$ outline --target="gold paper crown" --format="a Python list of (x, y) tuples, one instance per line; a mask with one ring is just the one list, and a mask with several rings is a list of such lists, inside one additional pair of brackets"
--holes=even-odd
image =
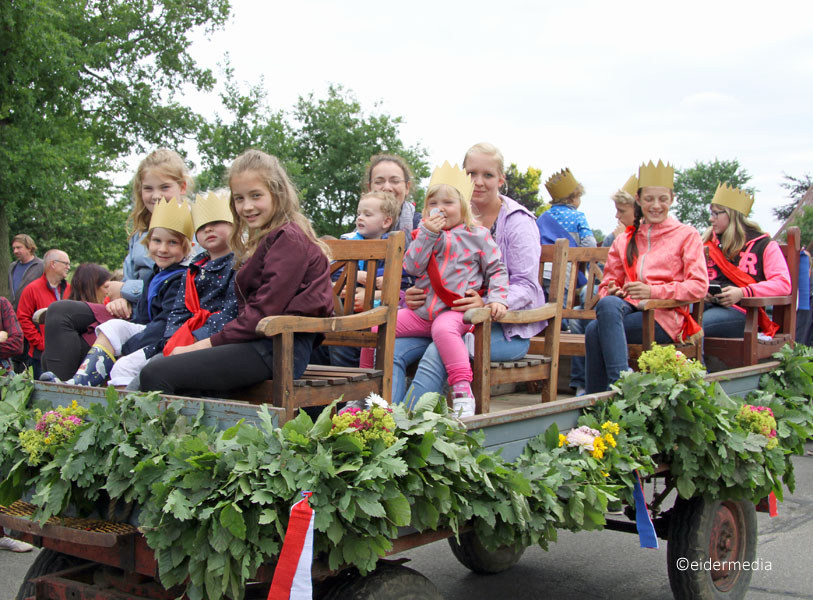
[(647, 165), (643, 165), (639, 168), (638, 183), (639, 188), (652, 186), (669, 188), (667, 189), (673, 189), (674, 183), (674, 169), (670, 164), (664, 165), (661, 159), (655, 166), (651, 160)]
[(156, 204), (150, 222), (150, 229), (159, 227), (175, 231), (182, 234), (191, 241), (194, 235), (193, 226), (189, 202), (185, 199), (180, 202), (175, 198), (167, 200), (161, 199)]
[(635, 175), (631, 175), (626, 182), (622, 187), (621, 190), (629, 194), (634, 199), (639, 188), (638, 179)]
[(750, 213), (754, 200), (753, 196), (745, 191), (731, 186), (727, 183), (723, 184), (719, 184), (712, 200), (712, 203), (732, 209), (742, 214), (747, 217)]
[(443, 184), (452, 186), (459, 191), (466, 202), (469, 202), (473, 193), (474, 185), (469, 174), (467, 173), (456, 164), (453, 168), (447, 160), (441, 166), (436, 168), (431, 176), (428, 189), (435, 185)]
[(196, 195), (196, 201), (191, 207), (191, 213), (195, 232), (205, 225), (212, 222), (221, 221), (227, 222), (233, 224), (234, 220), (229, 204), (229, 196), (228, 191), (223, 190), (220, 194), (210, 191), (207, 196)]
[(567, 167), (561, 171), (551, 176), (544, 185), (554, 200), (561, 200), (566, 198), (572, 194), (578, 188), (579, 183)]

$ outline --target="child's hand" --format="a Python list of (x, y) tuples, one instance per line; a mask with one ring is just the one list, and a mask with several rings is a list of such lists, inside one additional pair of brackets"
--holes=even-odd
[(7, 341), (8, 337), (8, 333), (5, 331), (0, 331), (0, 343), (3, 343)]
[(375, 287), (379, 290), (383, 289), (383, 276), (378, 276), (376, 279), (376, 283)]
[(205, 338), (197, 341), (191, 345), (183, 346), (177, 346), (171, 351), (170, 356), (174, 356), (180, 354), (197, 351), (198, 350), (207, 349), (212, 347), (211, 342), (209, 338)]
[(715, 298), (720, 305), (724, 307), (729, 307), (739, 302), (743, 298), (744, 294), (743, 290), (741, 288), (734, 286), (728, 286), (723, 289), (722, 293), (716, 295)]
[(125, 298), (119, 298), (110, 302), (105, 306), (108, 312), (114, 317), (122, 319), (129, 319), (132, 313), (131, 305)]
[(367, 272), (365, 271), (358, 271), (357, 274), (357, 284), (361, 286), (367, 285), (366, 284)]
[(112, 300), (110, 301), (115, 300), (121, 297), (121, 290), (123, 286), (123, 282), (117, 281), (107, 281), (106, 295)]
[(424, 226), (431, 232), (435, 233), (439, 233), (442, 229), (446, 222), (446, 218), (442, 211), (438, 211), (437, 213), (431, 214), (423, 220)]
[(492, 320), (498, 321), (505, 316), (508, 309), (506, 305), (501, 303), (493, 302), (486, 305), (490, 308)]
[(607, 288), (608, 295), (612, 295), (617, 296), (623, 298), (627, 295), (625, 291), (617, 286), (615, 280), (609, 280)]
[(636, 281), (626, 282), (623, 288), (627, 296), (633, 299), (644, 300), (651, 298), (651, 287), (643, 282)]

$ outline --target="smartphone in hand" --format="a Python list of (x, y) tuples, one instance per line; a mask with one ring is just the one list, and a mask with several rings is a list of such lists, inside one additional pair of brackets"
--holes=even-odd
[(709, 284), (708, 292), (710, 295), (715, 296), (722, 293), (722, 288), (719, 284), (711, 283), (713, 284)]

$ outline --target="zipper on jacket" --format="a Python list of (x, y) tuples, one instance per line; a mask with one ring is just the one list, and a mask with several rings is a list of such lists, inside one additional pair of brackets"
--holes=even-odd
[[(446, 270), (448, 264), (451, 242), (451, 232), (447, 229), (444, 234), (446, 244), (444, 249), (443, 262), (439, 269), (441, 277), (442, 278)], [(427, 311), (430, 321), (433, 317), (434, 308), (440, 297), (435, 292), (429, 306)]]

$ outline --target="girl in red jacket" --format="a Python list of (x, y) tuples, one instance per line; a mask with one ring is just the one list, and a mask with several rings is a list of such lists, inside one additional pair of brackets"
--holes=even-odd
[[(702, 299), (707, 292), (708, 281), (701, 240), (695, 228), (680, 223), (668, 214), (674, 200), (673, 185), (674, 169), (659, 162), (657, 166), (650, 162), (639, 169), (639, 188), (636, 198), (634, 225), (617, 237), (610, 250), (599, 292), (601, 299), (596, 306), (597, 318), (586, 327), (586, 384), (588, 393), (605, 391), (629, 368), (627, 343), (642, 343), (642, 313), (636, 309), (640, 301), (652, 298), (694, 302)], [(661, 344), (687, 340), (703, 333), (686, 308), (655, 310), (655, 340)]]
[[(273, 377), (273, 341), (256, 333), (256, 325), (265, 316), (286, 314), (300, 316), (325, 317), (332, 314), (333, 306), (327, 247), (316, 236), (309, 221), (301, 212), (296, 191), (278, 159), (260, 151), (250, 150), (236, 159), (230, 169), (231, 208), (236, 224), (231, 241), (239, 268), (235, 281), (239, 314), (218, 333), (190, 345), (175, 348), (170, 356), (150, 362), (141, 372), (141, 389), (169, 393), (203, 391), (222, 391), (257, 383)], [(294, 362), (294, 377), (299, 377), (305, 371), (317, 334), (295, 335)]]
[[(778, 245), (754, 222), (747, 219), (754, 201), (753, 196), (739, 189), (721, 184), (716, 191), (711, 204), (710, 227), (702, 238), (709, 251), (708, 274), (712, 289), (706, 299), (709, 303), (704, 307), (703, 326), (705, 336), (729, 338), (742, 337), (745, 325), (745, 311), (735, 305), (744, 297), (782, 296), (791, 293), (792, 285), (787, 264)], [(778, 329), (778, 325), (770, 320), (763, 308), (759, 310), (758, 325), (760, 333), (771, 338)]]

